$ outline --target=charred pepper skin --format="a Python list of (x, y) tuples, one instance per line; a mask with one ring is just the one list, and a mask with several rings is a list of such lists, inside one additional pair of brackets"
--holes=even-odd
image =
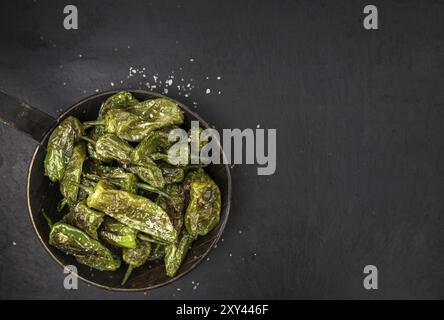
[(72, 183), (80, 184), (84, 161), (87, 159), (86, 149), (85, 144), (81, 141), (75, 145), (72, 151), (72, 155), (66, 167), (64, 175), (60, 183), (60, 191), (61, 193), (69, 204), (72, 205), (77, 202), (78, 198), (79, 187)]
[(96, 240), (98, 240), (98, 230), (104, 220), (104, 213), (98, 212), (90, 208), (86, 205), (86, 201), (81, 201), (74, 206), (70, 211), (70, 212), (63, 217), (63, 221), (84, 231), (91, 237)]
[(139, 142), (145, 138), (149, 133), (162, 128), (174, 125), (178, 125), (182, 124), (184, 120), (183, 111), (174, 103), (170, 103), (167, 105), (156, 105), (150, 108), (143, 106), (139, 108), (147, 111), (137, 113), (135, 115), (136, 105), (126, 110), (116, 109), (109, 109), (104, 115), (104, 121), (95, 124), (104, 125), (106, 132), (115, 134), (125, 140), (133, 142)]
[(180, 240), (178, 244), (173, 244), (166, 246), (165, 251), (164, 261), (165, 263), (166, 273), (169, 277), (173, 277), (177, 272), (182, 264), (193, 241), (194, 241), (194, 237), (188, 234), (184, 234)]
[(189, 200), (185, 215), (185, 225), (188, 233), (193, 236), (203, 236), (207, 234), (219, 223), (221, 207), (221, 195), (218, 185), (201, 169), (188, 173), (183, 186), (188, 194)]
[(169, 197), (167, 198), (163, 196), (158, 196), (156, 202), (161, 208), (165, 210), (169, 216), (174, 226), (178, 233), (180, 233), (182, 229), (183, 225), (183, 214), (185, 202), (185, 194), (184, 190), (182, 186), (178, 184), (171, 184), (166, 186), (165, 191)]
[(102, 271), (114, 271), (121, 267), (121, 259), (113, 254), (112, 252), (98, 241), (93, 239), (83, 231), (66, 223), (58, 222), (51, 229), (49, 240), (49, 244), (53, 246), (67, 254), (74, 256), (78, 262)]
[(161, 208), (150, 200), (142, 196), (132, 194), (122, 190), (117, 190), (107, 186), (102, 180), (96, 184), (93, 192), (89, 196), (87, 200), (88, 206), (97, 210), (101, 211), (122, 223), (138, 231), (143, 232), (170, 243), (174, 243), (177, 239), (178, 235), (167, 213)]
[(122, 163), (131, 163), (131, 154), (133, 149), (126, 141), (121, 139), (116, 135), (108, 133), (101, 136), (97, 141), (95, 146), (95, 150), (98, 156), (109, 161), (116, 160)]
[(138, 232), (135, 230), (107, 216), (99, 232), (100, 234), (100, 238), (104, 240), (108, 243), (112, 245), (117, 247), (128, 248), (135, 248), (137, 243), (136, 242)]
[(127, 270), (121, 283), (123, 286), (127, 281), (132, 272), (133, 269), (140, 267), (145, 264), (148, 260), (150, 256), (151, 250), (151, 243), (141, 240), (137, 240), (137, 246), (133, 249), (123, 249), (122, 253), (122, 257), (124, 261), (128, 264)]
[(60, 181), (63, 177), (74, 147), (75, 143), (79, 141), (84, 134), (83, 126), (77, 118), (70, 116), (61, 122), (52, 133), (48, 141), (47, 152), (44, 161), (45, 174), (52, 182)]
[(123, 108), (127, 108), (134, 105), (138, 103), (138, 100), (129, 92), (125, 91), (121, 91), (109, 97), (103, 102), (99, 111), (99, 117), (97, 118), (101, 119), (103, 116), (108, 110), (116, 108), (117, 109)]

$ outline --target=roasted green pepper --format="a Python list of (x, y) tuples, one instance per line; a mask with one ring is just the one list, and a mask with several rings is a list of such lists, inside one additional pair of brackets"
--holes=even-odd
[(159, 162), (157, 165), (160, 169), (165, 182), (165, 184), (179, 183), (183, 181), (184, 180), (185, 172), (183, 168), (177, 167), (169, 164), (165, 162)]
[(97, 230), (101, 225), (104, 219), (104, 213), (98, 212), (90, 208), (86, 205), (86, 201), (81, 201), (74, 206), (70, 211), (70, 212), (63, 217), (63, 221), (71, 225), (81, 229), (94, 239), (98, 240), (98, 234)]
[(194, 236), (200, 235), (203, 236), (210, 232), (218, 223), (220, 218), (221, 204), (221, 196), (220, 191), (217, 185), (208, 175), (204, 173), (203, 168), (188, 174), (184, 182), (184, 188), (189, 197), (189, 202), (185, 216), (185, 225), (188, 233)]
[(170, 184), (166, 186), (165, 191), (169, 197), (167, 198), (163, 196), (158, 196), (156, 202), (161, 208), (165, 210), (169, 216), (174, 226), (178, 233), (182, 230), (183, 222), (183, 213), (184, 209), (185, 195), (184, 190), (182, 186), (178, 184)]
[(79, 141), (84, 134), (83, 126), (77, 118), (70, 116), (61, 122), (52, 133), (48, 141), (47, 150), (44, 162), (45, 173), (49, 178), (53, 182), (61, 180), (64, 176), (65, 170), (73, 151), (75, 143)]
[(151, 235), (164, 241), (172, 243), (177, 240), (177, 233), (167, 213), (157, 205), (145, 197), (129, 193), (125, 191), (114, 189), (108, 186), (102, 181), (96, 184), (94, 190), (90, 190), (90, 194), (87, 200), (88, 206), (95, 209), (103, 212), (120, 222), (134, 229)]
[(152, 161), (144, 160), (143, 166), (133, 162), (131, 156), (133, 149), (126, 141), (113, 134), (105, 134), (98, 139), (98, 140), (95, 144), (95, 149), (97, 154), (104, 159), (110, 160), (116, 160), (125, 165), (125, 168), (129, 171), (137, 175), (140, 179), (156, 188), (163, 188), (165, 183), (163, 178), (161, 169)]
[(131, 249), (123, 249), (122, 256), (123, 260), (128, 264), (127, 270), (121, 283), (122, 286), (126, 283), (134, 268), (137, 268), (145, 264), (148, 260), (150, 256), (151, 250), (151, 243), (143, 240), (138, 240), (135, 248)]
[(99, 112), (98, 118), (101, 119), (106, 112), (111, 109), (116, 108), (127, 108), (134, 105), (138, 103), (138, 100), (129, 92), (125, 91), (121, 91), (109, 97), (103, 102), (99, 111)]
[(153, 261), (158, 260), (164, 257), (165, 255), (165, 245), (158, 243), (153, 243), (152, 246), (151, 254), (149, 258), (149, 261)]
[(188, 234), (184, 234), (180, 240), (178, 244), (171, 244), (165, 247), (165, 255), (164, 259), (165, 263), (166, 273), (169, 277), (173, 277), (177, 272), (185, 258), (188, 251), (191, 246), (192, 242), (194, 241), (194, 237)]
[(136, 248), (137, 231), (109, 217), (106, 217), (103, 223), (102, 227), (99, 232), (100, 238), (104, 240), (110, 244), (118, 247), (127, 248)]
[[(161, 131), (153, 131), (148, 134), (138, 145), (134, 150), (132, 154), (132, 162), (143, 166), (146, 160), (160, 160), (157, 156), (159, 153), (163, 155), (167, 152), (169, 147), (174, 143), (168, 141), (168, 133)], [(152, 162), (147, 162), (150, 164)]]
[(53, 246), (67, 254), (72, 255), (77, 259), (77, 261), (90, 267), (100, 270), (114, 271), (120, 267), (121, 263), (120, 258), (116, 256), (107, 248), (99, 242), (95, 240), (79, 229), (68, 224), (59, 222), (52, 226), (49, 238), (49, 244)]
[(72, 205), (77, 202), (79, 188), (76, 184), (80, 183), (81, 179), (82, 171), (84, 162), (87, 158), (85, 144), (82, 142), (78, 142), (74, 147), (72, 151), (72, 156), (71, 156), (67, 165), (65, 171), (63, 178), (60, 183), (60, 191), (68, 203)]
[(140, 116), (128, 111), (117, 109), (111, 109), (106, 112), (102, 120), (88, 122), (87, 125), (103, 125), (106, 132), (115, 134), (126, 141), (139, 142), (151, 132), (164, 127), (182, 124), (184, 119), (182, 110), (174, 103), (168, 106), (164, 105), (156, 108), (146, 114), (146, 116)]

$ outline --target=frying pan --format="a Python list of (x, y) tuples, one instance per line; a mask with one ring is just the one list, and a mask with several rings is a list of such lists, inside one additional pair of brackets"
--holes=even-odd
[[(227, 164), (212, 164), (208, 166), (207, 171), (220, 188), (222, 197), (221, 219), (217, 227), (204, 237), (200, 237), (195, 241), (186, 258), (175, 277), (171, 278), (165, 274), (163, 260), (155, 261), (134, 270), (127, 283), (122, 287), (120, 283), (126, 268), (125, 264), (117, 271), (112, 272), (95, 270), (77, 263), (73, 257), (66, 255), (48, 244), (50, 230), (42, 214), (44, 212), (54, 221), (58, 221), (61, 217), (56, 208), (58, 203), (61, 199), (58, 183), (53, 183), (45, 176), (43, 163), (48, 139), (51, 133), (58, 124), (68, 116), (75, 116), (82, 122), (96, 119), (101, 104), (104, 100), (119, 91), (115, 90), (100, 93), (84, 98), (70, 107), (56, 119), (37, 109), (0, 90), (0, 121), (17, 129), (29, 135), (38, 143), (29, 164), (27, 179), (27, 202), (30, 219), (37, 236), (47, 252), (60, 266), (75, 265), (77, 269), (77, 274), (79, 278), (95, 286), (111, 290), (122, 291), (145, 291), (171, 283), (195, 268), (206, 256), (214, 246), (223, 232), (228, 218), (231, 198), (231, 175)], [(198, 120), (202, 128), (209, 128), (208, 123), (182, 103), (175, 101), (183, 109), (185, 116), (184, 128), (189, 129), (192, 120)], [(140, 90), (128, 90), (139, 100), (165, 96), (157, 93)]]

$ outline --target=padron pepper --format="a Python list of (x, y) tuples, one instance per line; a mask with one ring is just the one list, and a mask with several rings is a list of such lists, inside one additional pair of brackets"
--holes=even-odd
[(45, 176), (46, 174), (52, 182), (60, 181), (63, 177), (74, 147), (75, 143), (79, 141), (84, 134), (84, 130), (82, 125), (78, 119), (72, 116), (69, 116), (58, 125), (49, 137), (47, 148), (47, 152), (44, 161)]
[(165, 162), (161, 162), (157, 163), (157, 165), (160, 169), (162, 173), (162, 175), (164, 179), (165, 184), (179, 183), (183, 181), (184, 180), (185, 172), (184, 168), (174, 166), (169, 164)]
[[(168, 198), (168, 194), (148, 184), (139, 182), (137, 178), (133, 173), (124, 171), (119, 168), (116, 168), (116, 172), (112, 174), (100, 176), (92, 173), (84, 173), (83, 176), (89, 180), (94, 181), (93, 187), (97, 181), (103, 180), (110, 185), (116, 186), (125, 191), (136, 194), (140, 188), (141, 189), (164, 196)], [(122, 171), (119, 174), (120, 169)]]
[(189, 200), (185, 215), (185, 222), (186, 230), (193, 236), (199, 235), (203, 236), (210, 232), (218, 223), (220, 218), (221, 204), (221, 194), (218, 186), (208, 175), (204, 173), (203, 169), (197, 169), (199, 170), (188, 173), (184, 183), (185, 192), (188, 194)]
[(96, 211), (90, 208), (86, 204), (85, 200), (78, 203), (63, 217), (63, 221), (84, 231), (91, 237), (98, 240), (98, 233), (97, 231), (101, 225), (104, 219), (104, 213)]
[(128, 264), (127, 270), (121, 283), (122, 286), (126, 283), (134, 268), (137, 268), (145, 264), (148, 260), (150, 256), (151, 250), (151, 243), (146, 241), (141, 240), (137, 240), (137, 244), (135, 248), (131, 249), (123, 249), (122, 253), (122, 257), (124, 261)]
[(149, 261), (155, 261), (161, 259), (165, 256), (165, 245), (158, 243), (153, 243), (152, 246), (151, 254), (149, 258)]
[(91, 121), (86, 123), (88, 126), (93, 125), (104, 125), (106, 133), (113, 133), (125, 140), (133, 142), (139, 142), (151, 132), (159, 129), (165, 127), (182, 124), (184, 119), (182, 110), (175, 104), (156, 108), (156, 112), (147, 113), (147, 116), (139, 116), (131, 112), (119, 109), (111, 109), (106, 112), (102, 120)]
[[(156, 188), (163, 188), (165, 183), (163, 177), (162, 172), (153, 161), (144, 161), (144, 164), (133, 161), (131, 156), (133, 149), (126, 141), (113, 134), (108, 133), (101, 136), (95, 143), (95, 149), (97, 154), (104, 159), (110, 160), (115, 160), (125, 165), (125, 168), (129, 171), (137, 175), (140, 179)], [(95, 142), (89, 141), (93, 144)]]
[(100, 238), (104, 240), (108, 243), (114, 246), (125, 248), (136, 248), (137, 231), (109, 217), (106, 217), (99, 232)]
[(121, 262), (120, 258), (116, 256), (107, 248), (98, 241), (92, 238), (83, 231), (66, 223), (58, 222), (52, 226), (49, 238), (49, 244), (53, 246), (67, 254), (74, 256), (78, 262), (93, 268), (103, 271), (115, 271), (121, 266)]
[(132, 194), (122, 190), (113, 189), (101, 180), (96, 185), (93, 190), (89, 190), (90, 194), (87, 200), (88, 207), (101, 211), (122, 223), (138, 231), (143, 232), (170, 243), (174, 243), (177, 239), (178, 235), (167, 213), (161, 208), (150, 200), (142, 196)]
[(60, 183), (60, 191), (67, 203), (71, 204), (71, 205), (77, 202), (79, 188), (76, 184), (80, 183), (84, 163), (87, 158), (85, 145), (81, 140), (73, 147), (72, 154), (66, 167), (65, 172), (63, 178)]
[(129, 92), (125, 91), (121, 91), (109, 97), (103, 102), (99, 111), (99, 113), (98, 118), (101, 119), (106, 112), (111, 109), (127, 108), (134, 105), (138, 103), (138, 100)]
[(178, 184), (170, 184), (166, 186), (165, 191), (169, 197), (167, 198), (163, 196), (158, 196), (156, 202), (161, 208), (165, 210), (169, 216), (174, 226), (178, 233), (182, 230), (183, 222), (183, 216), (185, 197), (185, 193), (182, 185)]
[(188, 234), (184, 234), (181, 238), (178, 244), (171, 244), (165, 247), (165, 254), (164, 259), (165, 263), (166, 273), (169, 277), (173, 277), (176, 274), (184, 260), (188, 251), (191, 246), (193, 241), (194, 241), (194, 237)]

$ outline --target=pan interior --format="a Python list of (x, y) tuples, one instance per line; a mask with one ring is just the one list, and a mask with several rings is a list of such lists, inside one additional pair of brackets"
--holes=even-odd
[[(166, 277), (162, 260), (150, 263), (134, 270), (132, 275), (124, 287), (119, 284), (127, 267), (123, 264), (119, 270), (112, 272), (100, 271), (92, 269), (76, 262), (74, 258), (63, 253), (48, 244), (48, 239), (50, 230), (42, 214), (44, 211), (54, 222), (59, 220), (63, 217), (56, 209), (58, 203), (61, 199), (58, 183), (52, 183), (44, 174), (43, 163), (49, 132), (37, 147), (29, 167), (27, 186), (27, 196), (30, 218), (38, 237), (46, 250), (60, 266), (73, 265), (77, 267), (79, 277), (91, 284), (107, 289), (129, 291), (146, 290), (167, 284), (177, 279), (191, 270), (205, 257), (217, 241), (225, 226), (229, 212), (231, 193), (231, 179), (228, 165), (220, 164), (211, 164), (206, 170), (218, 185), (221, 191), (222, 201), (221, 220), (217, 227), (204, 237), (199, 237), (195, 242), (183, 264), (174, 278)], [(59, 117), (59, 121), (71, 115), (85, 121), (96, 119), (101, 103), (108, 97), (118, 91), (109, 91), (89, 97), (75, 104)], [(191, 120), (198, 120), (203, 128), (208, 128), (208, 124), (202, 119), (181, 103), (177, 102), (183, 108), (185, 115), (184, 129), (189, 129)], [(139, 90), (131, 91), (139, 101), (155, 97), (164, 97), (160, 94)]]

